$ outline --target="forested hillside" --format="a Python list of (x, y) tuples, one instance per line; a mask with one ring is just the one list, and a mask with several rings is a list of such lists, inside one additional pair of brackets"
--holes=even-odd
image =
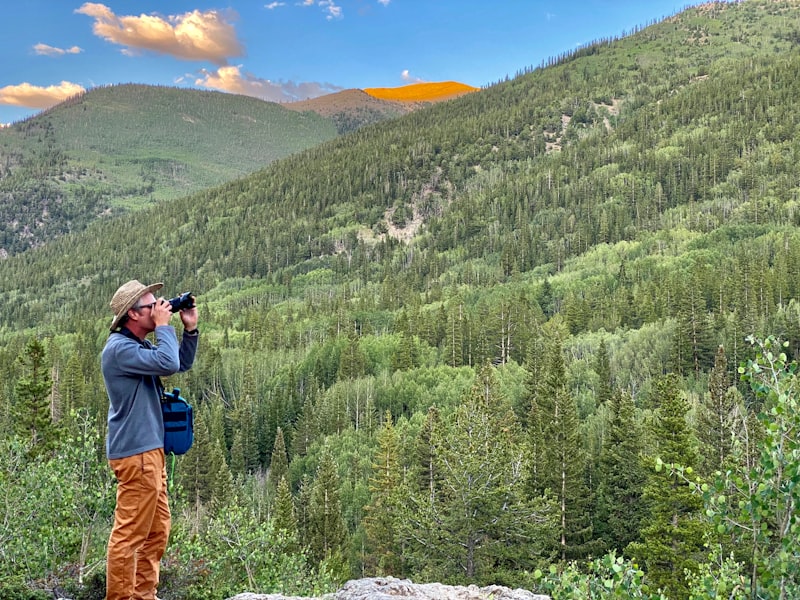
[(64, 233), (82, 231), (90, 221), (180, 197), (254, 172), (275, 160), (337, 136), (335, 123), (313, 112), (300, 113), (254, 98), (216, 92), (132, 84), (95, 88), (38, 115), (0, 131), (0, 250), (14, 254), (42, 244)]
[(166, 597), (221, 598), (243, 590), (311, 593), (354, 576), (384, 574), (454, 583), (500, 583), (551, 593), (554, 598), (794, 598), (800, 588), (800, 461), (796, 363), (800, 342), (799, 139), (800, 6), (793, 0), (703, 4), (615, 40), (601, 40), (472, 94), (364, 128), (283, 159), (251, 176), (149, 209), (89, 225), (86, 231), (0, 262), (1, 483), (3, 487), (0, 585), (99, 585), (114, 493), (102, 451), (106, 403), (98, 362), (110, 319), (108, 299), (124, 280), (165, 281), (167, 296), (191, 289), (199, 297), (202, 338), (195, 368), (172, 380), (197, 407), (195, 447), (174, 466), (173, 535), (162, 575)]

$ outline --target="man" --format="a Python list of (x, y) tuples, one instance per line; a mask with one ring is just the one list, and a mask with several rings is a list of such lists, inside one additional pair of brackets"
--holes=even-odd
[[(167, 543), (171, 521), (167, 495), (165, 455), (163, 449), (164, 427), (160, 403), (162, 388), (160, 377), (188, 370), (193, 364), (199, 335), (197, 327), (198, 315), (196, 307), (180, 311), (183, 333), (180, 345), (174, 329), (169, 323), (173, 315), (169, 302), (163, 298), (156, 299), (153, 293), (163, 287), (162, 283), (147, 285), (133, 279), (121, 286), (109, 302), (114, 315), (110, 328), (112, 332), (102, 352), (101, 367), (109, 401), (107, 445), (107, 458), (118, 482), (114, 524), (109, 540), (107, 558), (107, 600), (154, 600), (159, 579), (159, 564)], [(145, 337), (155, 331), (155, 345)]]

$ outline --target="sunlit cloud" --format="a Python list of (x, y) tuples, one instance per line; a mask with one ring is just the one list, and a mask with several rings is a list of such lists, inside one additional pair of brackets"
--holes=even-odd
[(249, 73), (242, 73), (239, 66), (224, 66), (214, 71), (204, 70), (200, 72), (202, 76), (195, 79), (195, 85), (216, 90), (250, 96), (273, 102), (291, 102), (313, 98), (340, 91), (344, 88), (328, 83), (310, 82), (275, 82), (257, 77)]
[(268, 4), (264, 6), (269, 10), (273, 10), (279, 7), (287, 5), (283, 2), (272, 2)]
[(421, 83), (425, 81), (423, 79), (411, 76), (410, 71), (407, 69), (402, 71), (401, 76), (401, 80), (412, 83)]
[(378, 0), (378, 3), (384, 6), (388, 6), (390, 4), (391, 0)]
[(81, 86), (67, 81), (63, 81), (58, 85), (43, 87), (35, 86), (26, 82), (18, 85), (11, 85), (0, 88), (0, 104), (18, 106), (36, 109), (46, 109), (86, 90)]
[(147, 50), (188, 60), (206, 60), (219, 65), (225, 65), (229, 58), (243, 55), (244, 48), (237, 38), (235, 29), (230, 21), (236, 17), (235, 12), (211, 10), (204, 12), (197, 10), (182, 14), (163, 17), (156, 15), (122, 16), (114, 14), (112, 10), (101, 3), (84, 3), (76, 12), (94, 18), (93, 31), (95, 35), (113, 43), (124, 46), (123, 52), (128, 55), (138, 50)]
[(42, 43), (39, 43), (33, 46), (34, 51), (37, 55), (52, 56), (56, 57), (65, 55), (66, 54), (77, 54), (83, 51), (79, 46), (75, 46), (65, 49), (50, 46)]

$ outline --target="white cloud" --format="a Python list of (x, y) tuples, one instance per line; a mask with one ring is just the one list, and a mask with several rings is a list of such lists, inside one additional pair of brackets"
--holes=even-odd
[(378, 3), (384, 6), (388, 6), (390, 4), (391, 0), (378, 0)]
[(77, 54), (83, 51), (79, 46), (72, 46), (71, 48), (65, 49), (54, 47), (41, 43), (39, 43), (33, 46), (34, 51), (37, 55), (54, 56), (62, 56), (66, 54)]
[(401, 79), (404, 81), (414, 83), (421, 83), (425, 80), (415, 77), (411, 76), (410, 71), (407, 69), (402, 71), (401, 75)]
[(46, 87), (34, 86), (26, 82), (18, 85), (11, 85), (0, 88), (0, 104), (18, 106), (37, 109), (43, 109), (51, 107), (60, 102), (85, 91), (82, 86), (63, 80), (59, 85), (53, 85)]
[(285, 6), (285, 2), (279, 2), (275, 1), (277, 2), (272, 2), (269, 4), (265, 5), (265, 9), (266, 8), (270, 10), (273, 10), (278, 7)]
[(188, 60), (207, 60), (219, 65), (225, 65), (230, 57), (244, 55), (244, 48), (237, 38), (235, 29), (230, 21), (237, 16), (231, 11), (210, 10), (205, 12), (197, 10), (178, 15), (163, 17), (157, 15), (121, 16), (114, 14), (112, 10), (103, 4), (87, 2), (74, 12), (94, 18), (93, 33), (108, 41), (125, 47), (122, 52), (129, 55), (136, 50), (147, 50)]
[(299, 4), (302, 6), (314, 6), (316, 5), (322, 8), (323, 12), (327, 14), (326, 19), (329, 20), (339, 19), (343, 18), (343, 11), (341, 7), (334, 2), (334, 0), (304, 0)]
[(195, 85), (227, 92), (250, 96), (273, 102), (290, 102), (309, 99), (339, 91), (344, 88), (328, 83), (310, 82), (275, 82), (257, 77), (249, 73), (243, 73), (239, 66), (223, 66), (214, 71), (204, 70), (200, 72), (202, 76), (195, 79)]

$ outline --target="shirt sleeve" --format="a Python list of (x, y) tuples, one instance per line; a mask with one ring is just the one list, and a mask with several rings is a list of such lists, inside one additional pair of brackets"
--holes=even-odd
[(155, 328), (157, 344), (153, 346), (148, 343), (144, 345), (135, 343), (125, 343), (118, 345), (115, 355), (118, 370), (130, 374), (167, 376), (178, 372), (180, 367), (179, 348), (174, 328), (166, 325)]
[(183, 372), (188, 370), (192, 367), (195, 357), (198, 343), (199, 335), (195, 334), (188, 335), (184, 333), (180, 344), (179, 353), (179, 372)]

